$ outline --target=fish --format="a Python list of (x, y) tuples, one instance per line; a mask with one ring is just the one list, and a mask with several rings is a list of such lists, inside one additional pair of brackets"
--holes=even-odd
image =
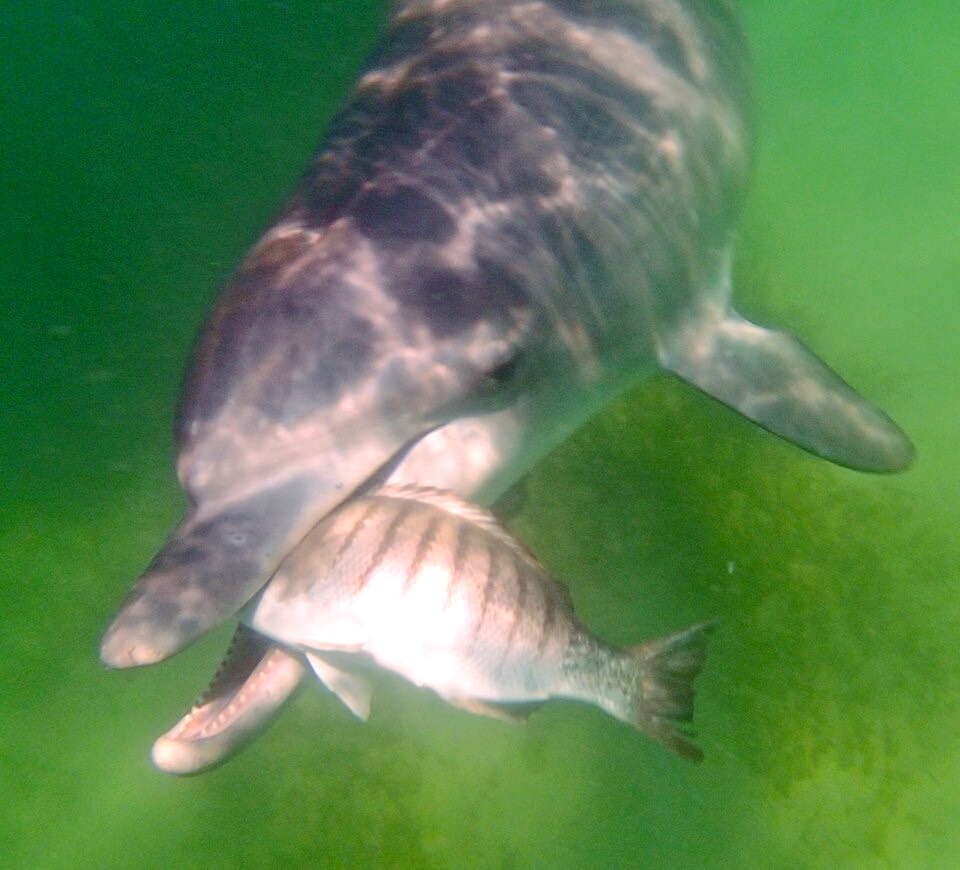
[[(488, 512), (449, 493), (425, 486), (390, 486), (353, 498), (316, 525), (241, 613), (240, 624), (306, 659), (319, 679), (361, 720), (369, 717), (372, 689), (366, 676), (328, 655), (369, 656), (377, 665), (435, 692), (454, 707), (499, 719), (522, 721), (530, 706), (560, 697), (590, 703), (642, 731), (690, 761), (702, 761), (703, 753), (683, 728), (693, 717), (694, 681), (704, 663), (707, 633), (713, 625), (705, 622), (622, 650), (597, 639), (577, 621), (568, 590), (551, 577), (531, 553)], [(181, 739), (194, 720), (190, 715), (153, 744), (153, 762), (164, 772), (198, 772), (190, 742)]]
[[(734, 5), (724, 0), (401, 0), (392, 6), (385, 33), (288, 202), (229, 279), (201, 332), (181, 392), (176, 418), (177, 472), (190, 508), (133, 587), (104, 633), (99, 654), (106, 667), (127, 668), (162, 661), (242, 610), (318, 522), (347, 500), (383, 484), (434, 486), (488, 508), (538, 461), (616, 396), (658, 370), (670, 372), (768, 430), (829, 461), (870, 472), (896, 472), (909, 466), (915, 451), (906, 433), (789, 334), (747, 321), (731, 305), (733, 242), (749, 171), (752, 138), (746, 50)], [(243, 630), (235, 642), (234, 668), (203, 708), (221, 724), (204, 734), (203, 752), (231, 752), (281, 707), (296, 685), (299, 662)]]

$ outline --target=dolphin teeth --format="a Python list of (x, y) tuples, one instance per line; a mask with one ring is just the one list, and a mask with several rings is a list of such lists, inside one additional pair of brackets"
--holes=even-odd
[(302, 659), (240, 624), (237, 629), (223, 660), (208, 688), (189, 712), (180, 719), (175, 726), (155, 741), (152, 752), (154, 766), (167, 773), (182, 775), (199, 773), (224, 761), (266, 727), (298, 685), (306, 669)]

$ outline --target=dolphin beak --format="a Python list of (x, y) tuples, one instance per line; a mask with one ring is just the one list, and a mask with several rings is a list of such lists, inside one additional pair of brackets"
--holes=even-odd
[[(100, 658), (107, 667), (122, 668), (153, 664), (176, 653), (215, 625), (235, 614), (265, 584), (283, 558), (317, 522), (359, 487), (372, 485), (385, 479), (419, 439), (437, 427), (429, 424), (405, 442), (392, 435), (382, 437), (375, 431), (368, 431), (365, 438), (328, 452), (309, 470), (226, 497), (203, 499), (175, 530), (131, 590), (101, 640)], [(245, 480), (258, 480), (258, 475), (246, 475)]]
[(120, 668), (151, 664), (173, 655), (213, 626), (237, 612), (266, 581), (287, 550), (301, 538), (315, 521), (339, 502), (339, 493), (327, 492), (327, 499), (317, 499), (308, 479), (299, 478), (217, 507), (217, 511), (193, 512), (177, 528), (133, 588), (103, 636), (100, 653), (104, 665)]
[(240, 624), (211, 685), (194, 707), (174, 727), (155, 742), (151, 758), (158, 770), (175, 775), (187, 775), (202, 772), (224, 761), (264, 729), (298, 685), (305, 669), (302, 659)]

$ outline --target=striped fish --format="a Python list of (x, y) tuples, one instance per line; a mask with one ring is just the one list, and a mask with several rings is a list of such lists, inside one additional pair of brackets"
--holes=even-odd
[(701, 752), (675, 724), (692, 718), (692, 680), (704, 662), (705, 625), (700, 625), (620, 651), (598, 640), (578, 623), (566, 590), (486, 511), (445, 492), (421, 486), (388, 487), (356, 498), (317, 525), (285, 561), (265, 589), (246, 609), (242, 621), (254, 630), (303, 653), (321, 680), (359, 717), (367, 718), (371, 689), (364, 678), (323, 657), (332, 650), (367, 654), (379, 665), (437, 693), (450, 703), (472, 712), (508, 718), (516, 714), (501, 705), (543, 701), (557, 697), (583, 700), (642, 730), (685, 757), (699, 761)]

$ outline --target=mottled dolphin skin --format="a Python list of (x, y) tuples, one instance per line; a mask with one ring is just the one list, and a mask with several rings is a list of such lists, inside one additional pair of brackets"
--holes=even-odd
[[(913, 447), (900, 430), (790, 336), (744, 321), (730, 306), (731, 239), (749, 165), (748, 105), (743, 43), (731, 2), (698, 0), (401, 0), (394, 7), (385, 36), (287, 206), (242, 262), (204, 327), (183, 390), (177, 421), (178, 474), (193, 506), (133, 589), (102, 640), (101, 659), (114, 668), (152, 663), (171, 655), (243, 606), (315, 522), (372, 479), (439, 487), (487, 505), (615, 394), (658, 367), (672, 371), (770, 430), (831, 461), (868, 471), (896, 471), (909, 465)], [(205, 758), (221, 757), (232, 747), (229, 715), (222, 726)], [(272, 693), (262, 708), (278, 707), (287, 692)], [(216, 702), (240, 710), (232, 689)], [(297, 663), (285, 664), (291, 692)]]

